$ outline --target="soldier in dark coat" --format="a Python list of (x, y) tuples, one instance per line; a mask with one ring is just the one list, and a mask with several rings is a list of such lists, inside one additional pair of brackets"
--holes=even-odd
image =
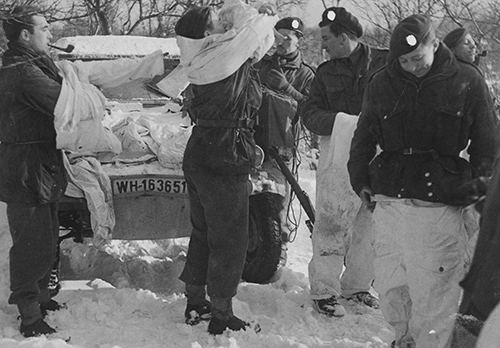
[[(255, 143), (252, 130), (261, 101), (261, 91), (259, 82), (250, 57), (243, 54), (240, 58), (243, 62), (236, 71), (225, 78), (208, 83), (192, 83), (192, 101), (188, 111), (195, 124), (184, 154), (183, 169), (189, 193), (191, 221), (193, 226), (186, 263), (180, 279), (186, 283), (187, 306), (185, 312), (187, 324), (195, 324), (204, 319), (211, 319), (207, 330), (212, 334), (222, 334), (225, 329), (237, 331), (245, 328), (249, 324), (232, 314), (232, 301), (241, 278), (248, 244), (249, 198), (251, 191), (249, 174), (255, 160)], [(193, 8), (181, 18), (175, 27), (178, 40), (185, 40), (189, 43), (220, 33), (216, 15), (209, 7)], [(272, 27), (276, 21), (267, 20), (271, 25), (267, 28), (259, 28), (272, 39)], [(247, 40), (254, 40), (252, 48), (258, 46), (260, 39), (254, 35)], [(237, 42), (250, 48), (249, 41)], [(232, 59), (242, 52), (235, 52), (227, 59)], [(206, 298), (206, 292), (210, 298), (210, 303)], [(219, 62), (223, 65), (228, 62)]]
[(7, 215), (13, 243), (10, 253), (10, 267), (11, 293), (9, 303), (17, 305), (21, 318), (20, 332), (26, 337), (56, 332), (41, 318), (49, 310), (59, 309), (59, 305), (54, 300), (50, 300), (48, 285), (51, 269), (54, 262), (59, 229), (57, 214), (57, 202), (64, 192), (67, 183), (61, 151), (56, 149), (56, 136), (53, 113), (61, 88), (62, 80), (52, 59), (48, 56), (49, 44), (51, 37), (46, 19), (37, 10), (25, 7), (17, 7), (2, 23), (8, 41), (8, 49), (2, 57), (3, 66), (0, 72), (0, 185), (0, 200), (7, 203)]
[[(385, 64), (387, 50), (373, 48), (358, 41), (364, 32), (357, 18), (341, 7), (332, 7), (323, 12), (321, 24), (322, 46), (328, 53), (331, 59), (320, 65), (311, 86), (310, 94), (301, 109), (302, 123), (312, 132), (321, 136), (328, 136), (332, 134), (336, 114), (340, 112), (357, 116), (360, 112), (364, 90), (371, 75)], [(328, 245), (333, 240), (332, 231), (315, 228), (312, 236), (313, 246), (313, 257), (309, 264), (309, 278), (311, 286), (311, 296), (315, 308), (321, 313), (334, 316), (343, 316), (346, 312), (338, 300), (341, 295), (372, 307), (378, 307), (378, 300), (369, 292), (373, 278), (373, 253), (365, 250), (370, 249), (371, 242), (370, 234), (364, 231), (352, 231), (358, 235), (349, 245), (348, 231), (338, 231), (347, 236), (336, 239), (342, 239), (344, 244), (340, 249), (347, 250), (348, 257), (340, 252), (332, 252), (338, 246)], [(346, 268), (341, 281), (344, 259), (346, 259)]]
[(300, 103), (307, 97), (314, 74), (314, 70), (303, 61), (302, 54), (299, 48), (300, 42), (303, 36), (304, 25), (301, 19), (297, 17), (286, 17), (279, 20), (275, 26), (277, 38), (274, 45), (275, 49), (271, 49), (260, 62), (255, 65), (263, 88), (263, 96), (262, 105), (259, 114), (259, 121), (256, 127), (255, 138), (257, 145), (263, 148), (266, 155), (260, 171), (266, 172), (269, 178), (283, 188), (279, 193), (284, 196), (283, 201), (279, 203), (282, 207), (280, 218), (283, 233), (288, 233), (287, 214), (290, 205), (290, 187), (276, 162), (268, 154), (270, 147), (276, 147), (279, 154), (292, 172), (296, 171), (297, 167), (294, 155), (296, 147), (299, 116), (298, 111)]
[(311, 67), (304, 63), (299, 46), (300, 39), (303, 37), (303, 23), (301, 19), (297, 17), (286, 17), (281, 19), (276, 23), (275, 28), (282, 36), (276, 41), (276, 51), (271, 55), (267, 55), (261, 60), (257, 66), (261, 83), (268, 88), (281, 92), (291, 97), (299, 103), (309, 94), (310, 85), (314, 77), (314, 71)]
[[(477, 176), (488, 175), (495, 157), (498, 129), (487, 85), (478, 70), (469, 64), (459, 62), (448, 48), (437, 40), (431, 20), (422, 15), (413, 15), (400, 22), (395, 28), (390, 40), (390, 61), (386, 67), (374, 75), (367, 89), (360, 118), (352, 142), (348, 167), (352, 187), (366, 204), (374, 208), (373, 217), (375, 229), (375, 288), (380, 295), (382, 311), (386, 320), (394, 327), (396, 334), (395, 347), (448, 347), (460, 295), (459, 282), (464, 275), (467, 239), (462, 208), (471, 203), (469, 193), (461, 189), (465, 183)], [(458, 157), (468, 144), (469, 160)], [(383, 151), (376, 156), (377, 146)]]

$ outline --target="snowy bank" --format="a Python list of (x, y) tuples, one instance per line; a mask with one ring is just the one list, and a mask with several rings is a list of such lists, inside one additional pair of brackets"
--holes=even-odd
[(171, 57), (179, 57), (180, 52), (175, 38), (160, 38), (139, 36), (121, 35), (107, 35), (103, 36), (97, 35), (92, 36), (77, 36), (60, 38), (55, 44), (56, 46), (65, 47), (70, 44), (74, 46), (71, 56), (84, 56), (88, 58), (92, 58), (116, 56), (142, 56), (147, 55), (159, 49), (161, 49), (164, 54), (168, 53)]

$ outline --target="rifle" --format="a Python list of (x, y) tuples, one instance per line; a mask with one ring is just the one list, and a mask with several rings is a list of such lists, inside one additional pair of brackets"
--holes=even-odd
[(292, 190), (297, 197), (302, 207), (310, 220), (306, 220), (306, 225), (312, 234), (313, 229), (313, 225), (315, 221), (315, 211), (311, 201), (308, 195), (300, 186), (280, 156), (276, 147), (270, 147), (267, 152), (276, 162), (287, 181), (290, 185)]

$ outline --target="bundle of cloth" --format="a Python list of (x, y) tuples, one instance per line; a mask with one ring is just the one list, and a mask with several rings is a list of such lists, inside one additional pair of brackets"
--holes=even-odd
[(124, 163), (131, 164), (146, 161), (150, 158), (158, 159), (160, 166), (171, 169), (180, 169), (182, 165), (183, 155), (189, 138), (191, 134), (192, 126), (186, 122), (182, 115), (182, 111), (172, 112), (162, 107), (157, 109), (140, 110), (132, 112), (123, 112), (120, 110), (111, 110), (111, 116), (117, 118), (117, 122), (112, 127), (112, 131), (120, 140), (123, 148), (122, 153), (112, 158), (112, 162)]
[[(179, 98), (183, 90), (191, 83), (202, 85), (219, 81), (230, 76), (248, 59), (259, 61), (272, 46), (274, 42), (274, 37), (267, 28), (273, 28), (278, 17), (259, 14), (257, 10), (239, 0), (227, 0), (217, 15), (227, 31), (221, 34), (210, 35), (202, 39), (192, 39), (180, 36), (176, 37), (181, 54), (180, 64), (168, 75), (157, 83), (157, 87), (165, 94), (173, 98)], [(220, 64), (221, 60), (228, 64)]]
[(347, 166), (351, 141), (358, 119), (357, 115), (351, 115), (339, 112), (336, 116), (331, 136), (320, 136), (320, 149), (321, 153), (316, 174), (316, 213), (315, 230), (325, 231), (319, 237), (333, 239), (317, 244), (333, 250), (321, 250), (325, 253), (340, 255), (346, 255), (345, 245), (350, 245), (343, 240), (349, 237), (348, 229), (352, 228), (352, 224), (361, 204), (360, 200), (351, 187), (347, 170)]

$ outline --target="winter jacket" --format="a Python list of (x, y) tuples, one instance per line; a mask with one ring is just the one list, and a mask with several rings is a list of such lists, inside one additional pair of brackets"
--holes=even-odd
[(272, 56), (265, 56), (256, 66), (261, 82), (266, 86), (266, 76), (270, 70), (276, 69), (283, 73), (293, 89), (289, 95), (298, 102), (299, 102), (305, 97), (309, 95), (310, 88), (312, 81), (314, 78), (314, 70), (309, 66), (303, 62), (301, 52), (297, 51), (287, 57), (280, 57), (276, 54)]
[(53, 113), (61, 88), (62, 79), (57, 73), (57, 69), (50, 57), (37, 54), (33, 50), (18, 43), (9, 43), (9, 49), (3, 54), (3, 66), (0, 72), (0, 146), (0, 200), (9, 203), (40, 204), (57, 201), (63, 194), (67, 185), (61, 151), (56, 149), (56, 133), (54, 127), (54, 117)]
[(260, 86), (256, 72), (248, 59), (235, 73), (220, 81), (204, 85), (192, 85), (193, 98), (188, 112), (196, 125), (193, 129), (184, 154), (183, 165), (183, 170), (193, 172), (203, 170), (222, 175), (239, 175), (248, 174), (254, 164), (255, 156), (255, 142), (253, 136), (253, 128), (262, 97)]
[[(436, 52), (432, 68), (426, 76), (420, 79), (402, 70), (397, 60), (392, 61), (388, 66), (374, 75), (367, 89), (360, 118), (351, 145), (348, 167), (352, 186), (357, 193), (366, 185), (376, 193), (399, 198), (415, 198), (427, 201), (462, 205), (459, 187), (474, 176), (487, 174), (495, 157), (497, 125), (488, 88), (481, 74), (471, 65), (459, 63), (447, 47), (441, 44)], [(458, 155), (469, 144), (468, 150), (470, 163)], [(383, 151), (374, 159), (377, 144)]]
[[(286, 57), (280, 57), (276, 55), (270, 56), (265, 56), (256, 66), (260, 80), (263, 86), (263, 96), (262, 105), (259, 111), (258, 125), (256, 128), (255, 137), (256, 143), (265, 150), (271, 147), (275, 147), (289, 149), (293, 148), (295, 140), (295, 130), (294, 126), (298, 118), (297, 110), (299, 104), (309, 93), (310, 86), (314, 76), (314, 72), (312, 68), (302, 62), (301, 52), (297, 51)], [(266, 84), (267, 76), (271, 70), (277, 70), (284, 75), (290, 86), (286, 91), (276, 91)]]
[(358, 115), (361, 109), (364, 90), (371, 75), (385, 65), (388, 50), (372, 48), (361, 43), (348, 58), (332, 59), (320, 65), (317, 70), (315, 78), (312, 83), (308, 99), (301, 105), (301, 113), (304, 125), (311, 131), (319, 135), (330, 135), (333, 128), (336, 112), (342, 112), (353, 115)]

